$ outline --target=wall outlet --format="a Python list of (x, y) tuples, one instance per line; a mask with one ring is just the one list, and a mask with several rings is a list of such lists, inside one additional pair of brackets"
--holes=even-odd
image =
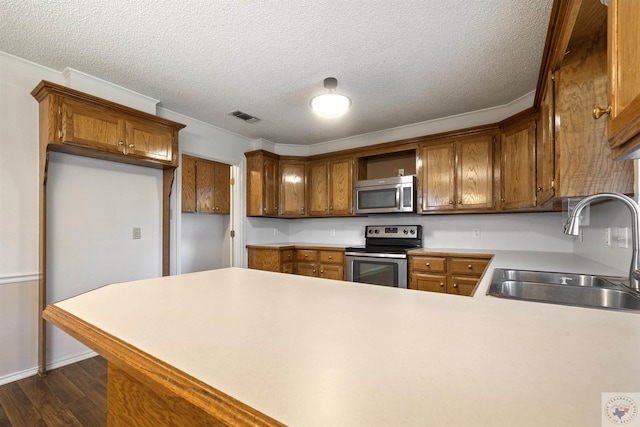
[(335, 236), (336, 232), (336, 230), (332, 228), (331, 230), (330, 228), (330, 234), (331, 236)]
[(132, 238), (135, 239), (141, 239), (141, 228), (139, 227), (134, 227), (132, 230)]
[(472, 237), (475, 238), (480, 238), (480, 228), (473, 228), (472, 231)]
[(403, 168), (399, 168), (398, 171), (398, 176), (404, 176), (404, 170)]
[(277, 229), (275, 228), (273, 228), (273, 236), (276, 236), (277, 234)]
[(618, 247), (621, 248), (628, 248), (628, 227), (619, 227), (618, 230)]
[(606, 227), (605, 230), (605, 237), (604, 235), (605, 245), (607, 246), (611, 246), (611, 227)]

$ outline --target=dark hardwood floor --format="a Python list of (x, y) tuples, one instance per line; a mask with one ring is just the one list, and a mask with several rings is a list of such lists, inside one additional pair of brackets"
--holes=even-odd
[(95, 357), (48, 372), (45, 377), (34, 376), (0, 386), (0, 427), (69, 426), (106, 426), (107, 390), (107, 361), (100, 357)]

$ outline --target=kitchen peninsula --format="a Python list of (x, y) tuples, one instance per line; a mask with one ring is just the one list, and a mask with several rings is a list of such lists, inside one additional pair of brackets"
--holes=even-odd
[(640, 324), (638, 314), (498, 299), (485, 295), (494, 267), (549, 269), (597, 274), (624, 275), (620, 271), (571, 254), (497, 251), (474, 296), (469, 298), (246, 269), (231, 268), (110, 285), (48, 306), (44, 317), (103, 355), (109, 362), (108, 425), (220, 425), (365, 426), (413, 425), (464, 426), (533, 426), (550, 425), (601, 426), (601, 393), (640, 391)]

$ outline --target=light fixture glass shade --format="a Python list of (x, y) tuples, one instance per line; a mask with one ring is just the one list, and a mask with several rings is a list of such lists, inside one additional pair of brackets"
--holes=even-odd
[(316, 112), (322, 115), (331, 116), (336, 116), (344, 113), (351, 107), (351, 101), (349, 97), (335, 92), (334, 91), (337, 86), (337, 79), (333, 77), (324, 79), (324, 87), (330, 92), (313, 97), (310, 102), (311, 108)]
[(314, 97), (311, 101), (311, 106), (313, 110), (320, 114), (332, 116), (345, 113), (351, 105), (351, 101), (347, 96), (335, 93), (328, 93)]

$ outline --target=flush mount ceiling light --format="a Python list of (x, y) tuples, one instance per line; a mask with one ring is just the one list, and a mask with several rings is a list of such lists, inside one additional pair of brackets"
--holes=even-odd
[(311, 108), (316, 112), (322, 115), (331, 116), (341, 115), (347, 111), (351, 105), (351, 101), (349, 97), (335, 92), (337, 85), (337, 79), (332, 77), (324, 79), (324, 87), (329, 91), (327, 93), (313, 97), (310, 102)]

